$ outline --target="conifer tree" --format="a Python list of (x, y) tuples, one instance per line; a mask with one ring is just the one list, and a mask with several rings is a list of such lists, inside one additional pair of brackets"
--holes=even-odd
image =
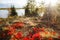
[(17, 13), (14, 6), (11, 7), (11, 12), (10, 16), (17, 16)]

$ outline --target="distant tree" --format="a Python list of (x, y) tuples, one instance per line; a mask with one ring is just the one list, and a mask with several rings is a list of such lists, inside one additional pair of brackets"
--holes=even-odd
[(14, 6), (11, 7), (11, 12), (10, 16), (17, 16), (17, 13)]
[(31, 14), (28, 6), (30, 5), (28, 4), (25, 9), (25, 16), (30, 16)]
[(38, 9), (37, 8), (33, 11), (28, 9), (32, 9), (28, 7), (30, 5), (28, 4), (25, 9), (25, 16), (31, 17), (35, 16), (34, 17), (38, 16), (38, 12), (37, 14)]
[(31, 17), (35, 16), (34, 17), (38, 15), (37, 13), (37, 9), (35, 7), (35, 1), (33, 0), (29, 0), (26, 6), (25, 11), (25, 16)]
[(32, 15), (34, 16), (38, 16), (38, 8), (36, 8), (35, 11), (34, 10)]

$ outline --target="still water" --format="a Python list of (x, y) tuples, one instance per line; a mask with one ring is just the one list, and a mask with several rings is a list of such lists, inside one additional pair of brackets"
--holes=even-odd
[[(9, 14), (9, 11), (7, 10), (0, 10), (0, 18), (7, 18)], [(16, 10), (16, 11), (19, 17), (20, 16), (24, 16), (25, 12), (25, 9), (18, 9), (20, 10)]]

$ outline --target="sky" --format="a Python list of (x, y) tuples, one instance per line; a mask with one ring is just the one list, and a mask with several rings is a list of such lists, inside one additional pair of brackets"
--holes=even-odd
[[(21, 7), (19, 8), (26, 6), (27, 5), (27, 1), (29, 0), (0, 0), (0, 8), (3, 7), (11, 7), (9, 6), (14, 5), (16, 7)], [(40, 6), (38, 5), (42, 2), (40, 1), (44, 1), (47, 6), (50, 2), (51, 5), (55, 5), (57, 1), (58, 0), (35, 0), (37, 6)]]
[[(14, 5), (16, 7), (22, 7), (26, 5), (27, 4), (27, 0), (0, 0), (0, 7), (10, 7), (12, 5)], [(5, 5), (6, 5), (7, 6), (5, 6)]]
[[(14, 8), (22, 8), (26, 6), (27, 5), (27, 1), (29, 0), (0, 0), (0, 8), (10, 8), (12, 4), (13, 5), (16, 7)], [(41, 2), (42, 1), (44, 1), (46, 6), (48, 6), (50, 3), (52, 7), (53, 6), (56, 5), (57, 0), (39, 0), (35, 0), (36, 4), (36, 6), (39, 6)], [(4, 17), (3, 18), (8, 16), (8, 14), (7, 10), (3, 11), (0, 10), (0, 17)], [(20, 14), (22, 16), (23, 13), (24, 15), (24, 10), (19, 10), (17, 11), (19, 16)]]

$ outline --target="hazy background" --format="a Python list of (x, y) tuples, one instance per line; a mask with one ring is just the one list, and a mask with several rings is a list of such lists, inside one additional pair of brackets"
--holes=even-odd
[[(25, 7), (27, 4), (27, 0), (0, 0), (0, 8), (10, 8), (12, 4), (13, 5), (16, 7), (14, 8), (21, 8)], [(9, 14), (8, 10), (0, 10), (0, 18), (4, 18), (8, 17), (8, 12)], [(54, 4), (58, 1), (56, 0), (43, 0), (45, 2), (45, 6), (49, 6), (47, 5), (51, 4), (51, 6), (56, 5)], [(18, 16), (23, 16), (25, 13), (26, 12), (22, 9), (20, 10), (16, 10), (18, 14)], [(39, 6), (42, 0), (36, 0), (35, 0), (36, 4), (36, 6)]]

